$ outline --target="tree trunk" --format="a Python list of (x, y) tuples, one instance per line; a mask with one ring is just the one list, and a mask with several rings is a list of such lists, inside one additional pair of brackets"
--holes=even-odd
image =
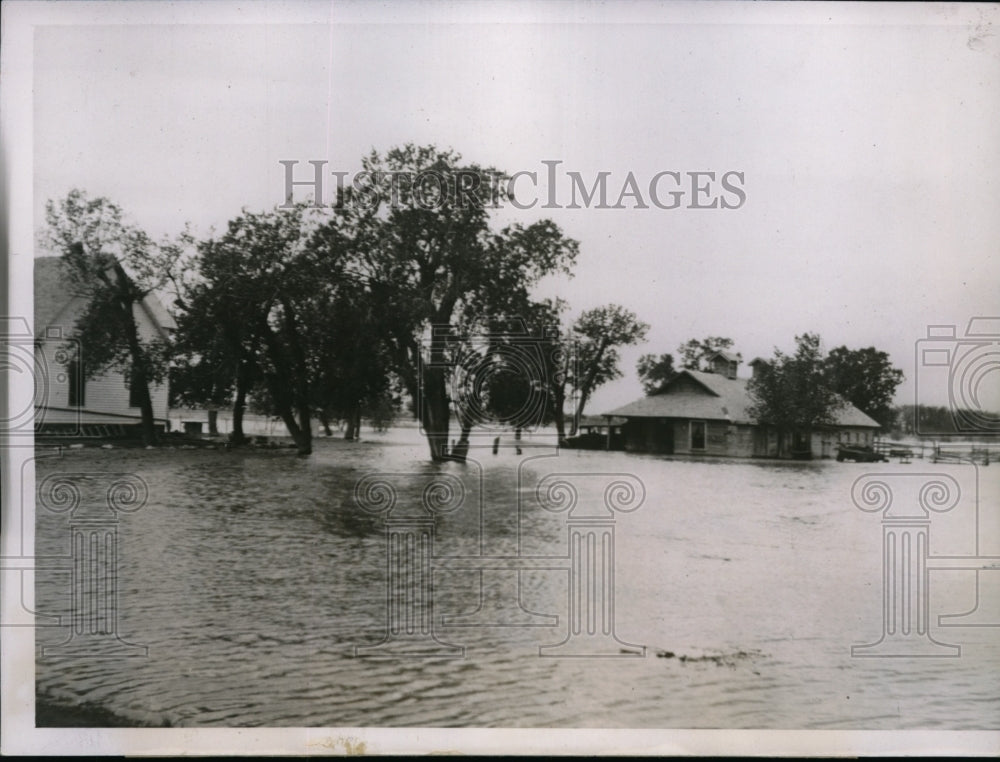
[(307, 455), (311, 453), (312, 445), (312, 437), (310, 395), (308, 370), (304, 352), (300, 340), (294, 308), (290, 302), (283, 302), (287, 342), (292, 353), (293, 373), (296, 382), (295, 387), (295, 405), (298, 416), (299, 435), (295, 439), (300, 455)]
[(428, 444), (432, 461), (439, 462), (449, 459), (448, 437), (449, 433), (450, 413), (443, 364), (443, 347), (432, 347), (432, 363), (423, 369), (422, 390), (418, 390), (416, 402), (421, 415), (421, 421)]
[(209, 433), (212, 437), (218, 435), (218, 410), (213, 408), (208, 410), (208, 419)]
[(300, 455), (307, 455), (311, 454), (312, 448), (312, 437), (311, 414), (309, 404), (304, 400), (300, 400), (298, 407), (298, 420), (299, 436), (295, 438), (296, 444), (298, 446)]
[(557, 441), (561, 444), (565, 439), (565, 427), (564, 414), (562, 410), (555, 413), (554, 418), (557, 434)]
[(474, 422), (471, 416), (463, 415), (461, 411), (465, 408), (460, 408), (458, 415), (460, 419), (460, 435), (458, 441), (449, 456), (450, 460), (464, 462), (467, 458), (470, 443), (469, 439), (472, 427)]
[(236, 394), (233, 407), (233, 418), (232, 431), (230, 435), (230, 440), (233, 445), (239, 446), (247, 443), (243, 428), (243, 418), (246, 406), (246, 399), (249, 382), (249, 368), (245, 361), (240, 363), (236, 381)]
[(326, 412), (320, 411), (318, 414), (319, 421), (323, 429), (324, 435), (330, 438), (333, 434), (330, 423), (329, 417)]
[(149, 387), (144, 370), (140, 368), (133, 371), (132, 382), (139, 385), (142, 438), (144, 445), (149, 446), (155, 445), (157, 441), (151, 397), (149, 391)]
[(581, 392), (579, 402), (571, 423), (571, 429), (570, 436), (576, 436), (578, 429), (578, 424), (583, 414), (584, 409), (589, 397), (589, 389), (582, 389)]
[(138, 386), (141, 420), (142, 442), (147, 446), (152, 446), (156, 444), (156, 435), (153, 410), (145, 361), (145, 356), (140, 341), (136, 324), (132, 312), (132, 302), (123, 297), (120, 302), (123, 320), (127, 334), (127, 341), (132, 361), (130, 372), (130, 390), (133, 384)]
[(354, 409), (353, 407), (347, 412), (344, 439), (348, 441), (352, 441), (357, 438), (355, 407)]
[(290, 406), (286, 405), (282, 405), (278, 410), (279, 416), (283, 421), (297, 448), (298, 454), (304, 456), (310, 455), (312, 451), (311, 442), (311, 430), (308, 428), (303, 429), (299, 424)]
[(292, 349), (293, 356), (290, 361), (282, 350), (282, 342), (266, 322), (261, 325), (261, 333), (274, 371), (267, 374), (266, 379), (276, 413), (284, 423), (297, 448), (299, 455), (306, 456), (312, 453), (311, 415), (308, 400), (308, 382), (303, 376), (305, 369), (294, 332), (294, 320), (290, 318), (286, 307), (285, 326), (289, 329), (284, 337)]
[(564, 410), (565, 400), (565, 388), (564, 383), (556, 382), (552, 388), (552, 392), (551, 413), (556, 427), (557, 435), (557, 442), (561, 444), (565, 439), (565, 414)]
[(582, 417), (584, 409), (592, 389), (603, 354), (607, 347), (607, 342), (604, 337), (599, 342), (597, 351), (593, 359), (586, 375), (579, 389), (580, 397), (578, 405), (571, 426), (571, 437), (577, 434), (579, 419)]

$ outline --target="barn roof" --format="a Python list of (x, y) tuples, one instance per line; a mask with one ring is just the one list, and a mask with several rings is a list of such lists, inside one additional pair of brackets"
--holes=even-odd
[[(625, 417), (670, 417), (726, 420), (735, 423), (749, 423), (750, 419), (747, 410), (749, 403), (745, 379), (730, 379), (722, 375), (685, 369), (672, 379), (660, 393), (642, 398), (604, 414)], [(682, 383), (685, 378), (693, 380), (696, 385)]]
[[(756, 423), (749, 414), (751, 402), (747, 389), (747, 378), (731, 379), (719, 374), (688, 370), (684, 370), (672, 379), (660, 393), (642, 398), (603, 414), (631, 418), (684, 418), (710, 420), (721, 420), (736, 424)], [(878, 428), (879, 424), (852, 405), (848, 404), (835, 414), (834, 425)], [(694, 383), (685, 383), (685, 377)]]

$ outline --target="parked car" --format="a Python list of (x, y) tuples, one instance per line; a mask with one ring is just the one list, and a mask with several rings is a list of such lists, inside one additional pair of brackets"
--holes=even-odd
[(857, 445), (838, 445), (837, 461), (842, 462), (848, 460), (859, 462), (889, 462), (886, 456), (869, 446)]

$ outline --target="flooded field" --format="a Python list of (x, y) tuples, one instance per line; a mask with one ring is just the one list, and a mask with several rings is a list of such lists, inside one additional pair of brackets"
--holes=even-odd
[[(363, 726), (853, 729), (1000, 729), (1000, 625), (1000, 598), (1000, 570), (973, 571), (954, 558), (1000, 556), (1000, 469), (958, 465), (697, 461), (601, 452), (480, 451), (470, 464), (430, 465), (416, 431), (401, 430), (353, 443), (320, 439), (315, 455), (301, 460), (288, 451), (72, 450), (36, 461), (37, 483), (49, 493), (37, 510), (36, 555), (74, 560), (35, 575), (38, 612), (64, 616), (57, 626), (37, 628), (37, 693), (43, 701), (99, 707), (131, 723), (180, 726)], [(852, 646), (877, 642), (883, 636), (883, 513), (861, 511), (851, 497), (856, 479), (872, 472), (892, 474), (905, 487), (917, 473), (945, 473), (960, 489), (954, 508), (931, 516), (930, 571), (919, 568), (912, 578), (929, 610), (930, 631), (905, 640), (929, 645), (930, 655), (852, 656)], [(86, 588), (101, 607), (96, 632), (68, 617), (74, 574), (100, 579), (107, 559), (117, 559), (117, 588)], [(106, 487), (123, 473), (138, 476), (149, 497), (138, 511), (107, 513)], [(117, 518), (103, 551), (76, 539), (85, 513), (97, 522)], [(70, 514), (57, 488), (63, 482), (74, 484), (81, 506)], [(904, 487), (892, 487), (896, 511), (905, 503)], [(973, 611), (972, 617), (939, 621), (938, 616)]]

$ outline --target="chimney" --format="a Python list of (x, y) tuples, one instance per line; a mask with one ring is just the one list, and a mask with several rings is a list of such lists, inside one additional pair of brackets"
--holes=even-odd
[(762, 371), (764, 367), (768, 366), (768, 362), (758, 357), (752, 360), (749, 364), (752, 370), (752, 377), (757, 378)]

